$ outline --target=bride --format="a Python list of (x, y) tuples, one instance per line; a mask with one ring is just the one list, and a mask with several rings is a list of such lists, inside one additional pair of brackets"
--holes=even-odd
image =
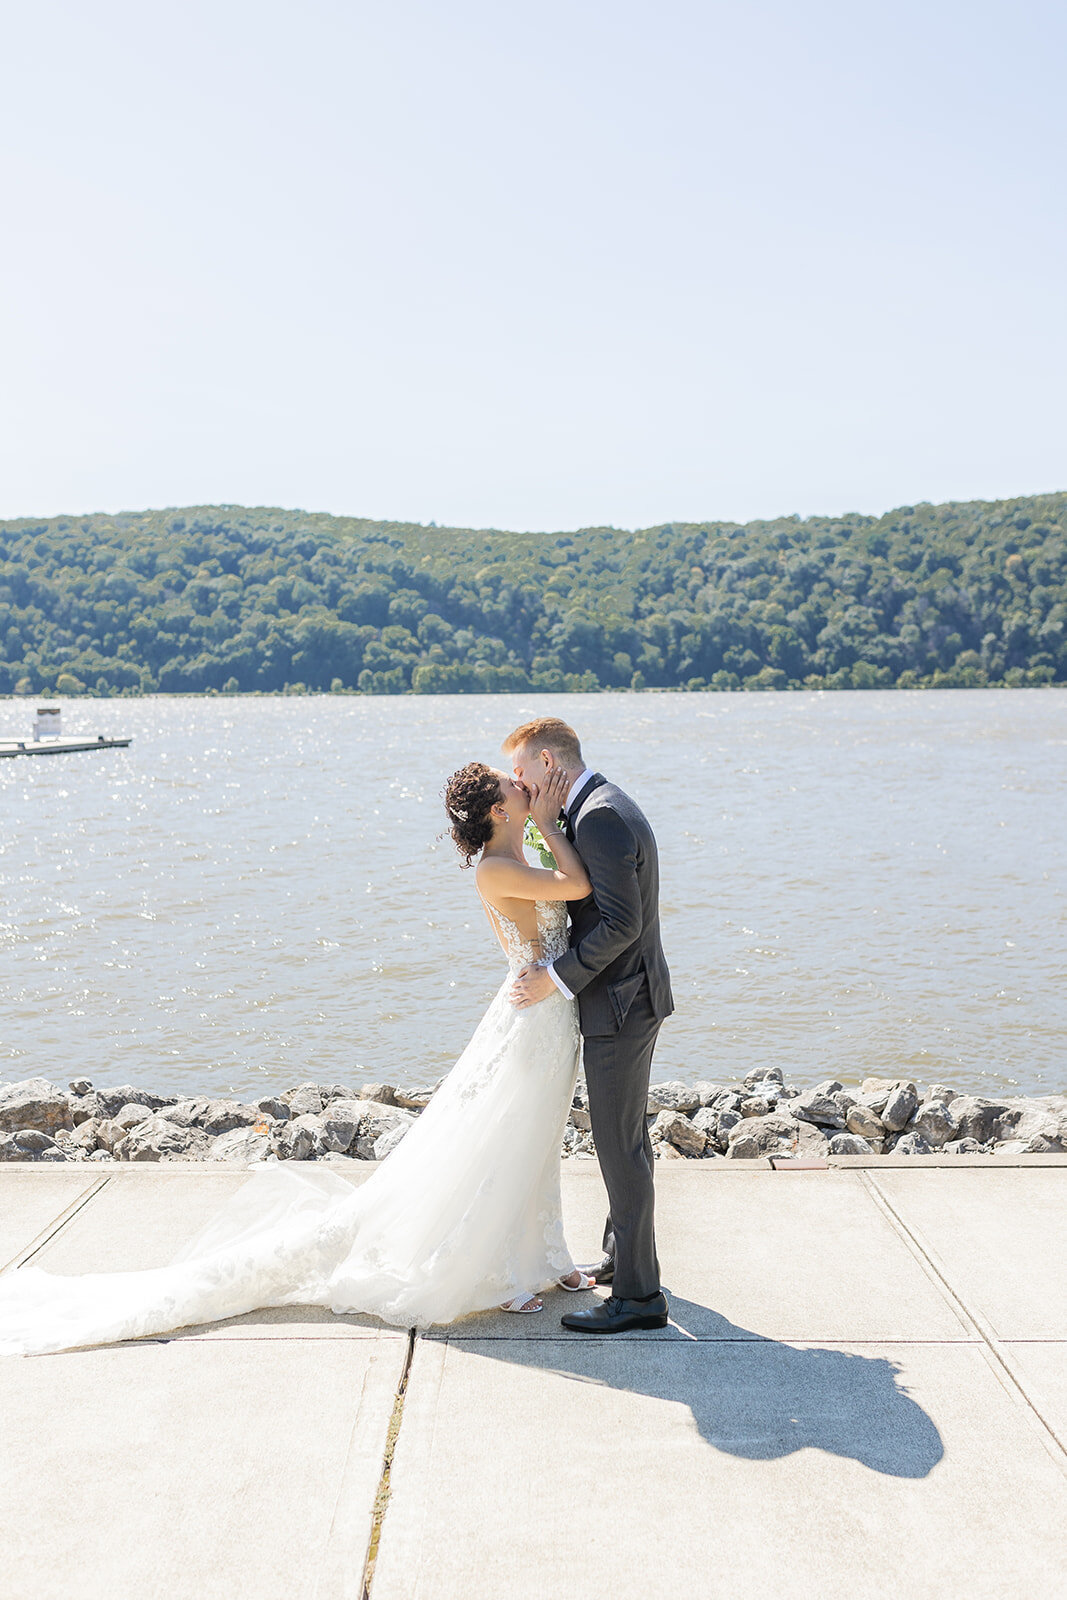
[[(565, 1244), (560, 1205), (560, 1147), (577, 1075), (579, 1039), (575, 1002), (558, 993), (532, 1008), (517, 1008), (507, 997), (516, 973), (533, 960), (553, 960), (567, 948), (567, 901), (587, 896), (591, 886), (576, 851), (554, 827), (569, 780), (559, 768), (529, 786), (475, 761), (451, 776), (444, 790), (452, 837), (467, 866), (478, 856), (475, 884), (508, 962), (508, 973), (466, 1048), (410, 1132), (365, 1183), (355, 1186), (325, 1165), (271, 1161), (254, 1165), (249, 1178), (165, 1267), (67, 1276), (27, 1266), (0, 1278), (0, 1354), (35, 1354), (146, 1336), (272, 1306), (318, 1304), (338, 1313), (369, 1313), (392, 1325), (423, 1328), (493, 1308), (530, 1313), (543, 1309), (538, 1293), (548, 1288), (588, 1289), (594, 1281), (577, 1270)], [(528, 814), (552, 840), (559, 870), (530, 867), (523, 856), (523, 828)]]

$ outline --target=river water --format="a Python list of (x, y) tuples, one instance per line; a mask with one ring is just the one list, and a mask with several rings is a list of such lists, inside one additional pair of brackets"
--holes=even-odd
[[(0, 763), (0, 1078), (87, 1076), (99, 1084), (133, 1083), (167, 1092), (257, 1095), (302, 1081), (431, 1083), (452, 1064), (502, 977), (501, 956), (444, 829), (440, 792), (446, 774), (473, 757), (500, 764), (499, 738), (535, 711), (563, 715), (580, 729), (590, 761), (631, 792), (652, 820), (661, 844), (664, 936), (678, 1010), (662, 1031), (652, 1076), (730, 1081), (760, 1065), (779, 1064), (795, 1082), (903, 1075), (983, 1092), (1067, 1089), (1067, 919), (1065, 913), (1067, 691), (1044, 690), (690, 695), (519, 696), (82, 699), (64, 703), (65, 732), (132, 734), (130, 749)], [(27, 735), (34, 705), (0, 700), (0, 737)]]

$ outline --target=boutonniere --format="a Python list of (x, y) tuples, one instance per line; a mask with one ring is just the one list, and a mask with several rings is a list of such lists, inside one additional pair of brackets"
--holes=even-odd
[[(528, 816), (526, 820), (524, 831), (524, 843), (532, 849), (538, 856), (543, 866), (551, 870), (557, 870), (557, 862), (544, 836), (532, 818)], [(563, 831), (563, 825), (557, 821), (556, 826), (557, 831)]]

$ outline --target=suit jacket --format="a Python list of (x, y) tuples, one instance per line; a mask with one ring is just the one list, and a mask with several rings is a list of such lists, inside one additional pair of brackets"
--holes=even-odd
[(583, 900), (570, 902), (570, 949), (554, 961), (554, 970), (578, 1000), (582, 1035), (616, 1034), (622, 1027), (631, 1003), (647, 978), (654, 1015), (663, 1019), (674, 1010), (670, 978), (660, 939), (658, 850), (651, 826), (634, 801), (597, 772), (580, 796), (567, 828), (592, 882), (593, 892)]

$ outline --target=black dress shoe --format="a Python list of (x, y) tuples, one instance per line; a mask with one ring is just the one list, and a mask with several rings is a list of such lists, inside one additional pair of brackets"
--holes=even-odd
[(561, 1322), (567, 1330), (597, 1334), (610, 1334), (640, 1329), (659, 1329), (668, 1325), (668, 1303), (665, 1295), (661, 1292), (650, 1300), (632, 1300), (610, 1296), (591, 1307), (562, 1315)]
[(611, 1257), (606, 1256), (597, 1264), (579, 1268), (585, 1275), (594, 1277), (598, 1284), (610, 1284), (613, 1280), (615, 1263)]

